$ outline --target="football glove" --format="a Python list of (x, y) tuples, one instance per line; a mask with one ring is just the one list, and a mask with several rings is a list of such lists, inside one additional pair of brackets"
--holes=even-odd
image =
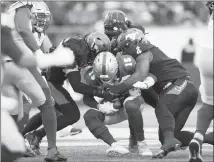
[(111, 102), (120, 97), (120, 94), (116, 94), (112, 92), (110, 88), (108, 88), (104, 91), (103, 92), (103, 98), (107, 101)]

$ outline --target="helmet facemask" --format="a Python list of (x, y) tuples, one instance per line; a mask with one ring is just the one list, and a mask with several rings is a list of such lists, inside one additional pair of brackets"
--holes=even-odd
[(34, 27), (37, 31), (41, 33), (41, 32), (45, 32), (45, 31), (48, 27), (51, 22), (51, 14), (49, 13), (40, 12), (36, 12), (32, 14), (32, 23)]

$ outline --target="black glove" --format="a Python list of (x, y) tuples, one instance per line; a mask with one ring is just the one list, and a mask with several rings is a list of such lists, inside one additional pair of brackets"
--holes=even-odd
[(50, 53), (54, 51), (57, 47), (56, 46), (52, 46), (51, 48), (50, 46), (48, 53)]
[(103, 92), (103, 96), (104, 100), (111, 102), (120, 97), (120, 94), (116, 94), (112, 92), (111, 91), (109, 88), (107, 89)]
[(101, 98), (104, 98), (104, 89), (100, 87), (96, 87), (95, 89), (94, 87), (93, 96), (96, 96)]

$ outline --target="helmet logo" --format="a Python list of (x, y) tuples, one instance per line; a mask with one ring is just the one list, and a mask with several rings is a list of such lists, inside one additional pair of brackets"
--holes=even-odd
[(113, 27), (113, 30), (117, 31), (119, 29), (117, 27)]
[(136, 39), (137, 33), (138, 32), (135, 32), (131, 33), (127, 35), (126, 36), (126, 40), (132, 40), (132, 41)]

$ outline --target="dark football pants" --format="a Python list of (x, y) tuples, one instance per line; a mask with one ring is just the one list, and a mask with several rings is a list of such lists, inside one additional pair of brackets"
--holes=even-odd
[(145, 103), (146, 103), (154, 108), (155, 108), (158, 101), (158, 96), (159, 96), (155, 90), (151, 87), (150, 88), (146, 90), (142, 90), (141, 93), (141, 94), (144, 99)]
[[(79, 109), (77, 105), (70, 95), (66, 89), (59, 84), (55, 84), (48, 82), (49, 87), (53, 98), (54, 98), (56, 104), (55, 105), (56, 109), (61, 113), (57, 118), (57, 131), (62, 129), (77, 122), (80, 118), (80, 113)], [(25, 127), (23, 133), (23, 135), (36, 129), (41, 126), (41, 115), (39, 115), (40, 113), (36, 114), (29, 120), (29, 121)], [(44, 128), (42, 128), (35, 132), (41, 137), (44, 137), (46, 134)]]
[(196, 104), (198, 95), (198, 92), (196, 88), (192, 82), (188, 80), (181, 80), (179, 84), (175, 83), (174, 83), (169, 87), (165, 90), (161, 92), (159, 101), (158, 102), (155, 111), (156, 116), (158, 120), (159, 126), (159, 139), (162, 144), (163, 144), (163, 132), (166, 131), (174, 131), (174, 136), (183, 143), (181, 144), (184, 145), (188, 145), (193, 136), (194, 135), (190, 132), (184, 131), (181, 132), (181, 130), (184, 126), (187, 120), (189, 115), (193, 109)]

